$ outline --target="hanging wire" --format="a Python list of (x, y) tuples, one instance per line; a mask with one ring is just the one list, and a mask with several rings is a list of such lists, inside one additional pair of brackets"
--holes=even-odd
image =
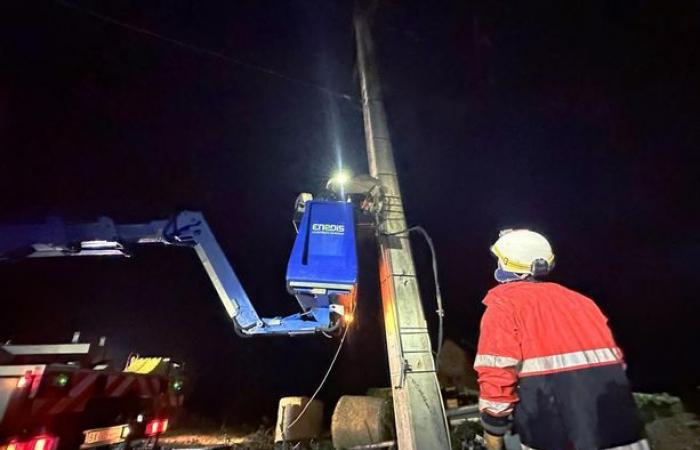
[(444, 332), (444, 310), (441, 290), (438, 273), (437, 254), (432, 239), (425, 229), (421, 226), (413, 226), (400, 231), (391, 233), (382, 233), (387, 236), (393, 236), (405, 233), (413, 232), (417, 232), (423, 236), (429, 248), (431, 253), (433, 277), (434, 279), (436, 307), (436, 313), (438, 317), (438, 327), (437, 346), (435, 360), (436, 371), (439, 365), (439, 358), (442, 348)]
[(349, 94), (338, 92), (316, 83), (295, 78), (267, 67), (237, 59), (220, 52), (166, 36), (156, 32), (121, 21), (93, 10), (75, 4), (64, 0), (54, 0), (58, 5), (87, 15), (104, 22), (150, 37), (193, 52), (202, 55), (214, 58), (254, 71), (292, 83), (310, 89), (318, 91), (326, 95), (347, 101), (355, 105), (359, 101)]
[(289, 430), (293, 426), (300, 420), (316, 397), (317, 396), (327, 380), (336, 362), (345, 341), (346, 336), (350, 327), (347, 323), (341, 339), (338, 346), (335, 354), (325, 374), (320, 383), (304, 407), (294, 420), (287, 426), (286, 425), (285, 431)]

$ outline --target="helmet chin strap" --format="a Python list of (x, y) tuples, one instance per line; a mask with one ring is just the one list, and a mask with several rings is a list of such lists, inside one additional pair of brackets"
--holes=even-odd
[(527, 279), (531, 274), (520, 274), (506, 271), (498, 267), (494, 272), (494, 278), (500, 283), (507, 283), (517, 281), (521, 281)]

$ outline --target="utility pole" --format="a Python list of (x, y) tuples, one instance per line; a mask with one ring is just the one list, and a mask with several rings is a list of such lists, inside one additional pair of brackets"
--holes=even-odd
[(354, 21), (365, 133), (370, 175), (381, 181), (383, 198), (378, 218), (379, 271), (389, 367), (392, 388), (398, 449), (403, 450), (450, 449), (449, 431), (436, 372), (429, 334), (421, 301), (397, 174), (380, 88), (375, 55), (368, 22), (366, 16), (356, 13)]

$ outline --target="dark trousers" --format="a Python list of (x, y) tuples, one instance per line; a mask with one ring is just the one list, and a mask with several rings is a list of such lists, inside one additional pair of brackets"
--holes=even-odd
[(633, 443), (641, 439), (642, 426), (639, 420), (626, 375), (621, 365), (617, 364), (538, 376), (524, 377), (519, 380), (518, 392), (520, 399), (514, 411), (514, 427), (524, 445), (540, 450), (599, 450)]

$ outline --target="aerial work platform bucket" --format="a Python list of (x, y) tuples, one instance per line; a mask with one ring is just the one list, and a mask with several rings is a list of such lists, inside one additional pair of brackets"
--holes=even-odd
[(293, 246), (287, 269), (287, 284), (289, 292), (296, 296), (304, 309), (329, 305), (329, 297), (333, 296), (353, 294), (357, 283), (358, 273), (353, 207), (351, 203), (335, 201), (308, 201), (305, 205), (305, 209), (300, 223), (297, 237)]

